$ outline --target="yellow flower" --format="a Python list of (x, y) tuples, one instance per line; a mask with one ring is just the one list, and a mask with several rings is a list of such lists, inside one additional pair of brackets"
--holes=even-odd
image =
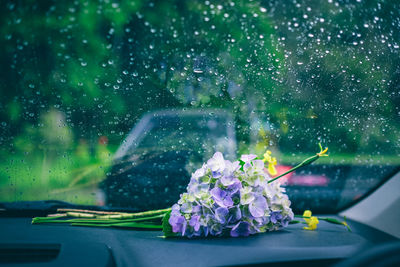
[(324, 150), (322, 147), (321, 143), (319, 143), (320, 151), (320, 152), (316, 154), (320, 157), (324, 156), (328, 156), (326, 153), (328, 150), (327, 146)]
[(303, 214), (303, 219), (308, 223), (310, 220), (312, 213), (310, 210), (305, 210)]
[(264, 153), (264, 158), (263, 160), (264, 162), (268, 162), (268, 172), (272, 175), (276, 175), (277, 173), (277, 169), (276, 171), (275, 165), (277, 165), (277, 161), (276, 158), (271, 156), (272, 152), (268, 150), (267, 150), (265, 154)]
[(310, 216), (313, 214), (312, 213), (310, 210), (306, 210), (303, 214), (303, 218), (307, 224), (307, 227), (305, 227), (302, 229), (309, 230), (313, 230), (317, 229), (317, 226), (319, 222), (318, 218), (314, 216)]

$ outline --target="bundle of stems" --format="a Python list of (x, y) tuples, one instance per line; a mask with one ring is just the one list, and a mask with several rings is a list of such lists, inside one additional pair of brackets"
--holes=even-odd
[(148, 229), (162, 229), (161, 224), (161, 219), (165, 216), (163, 215), (171, 210), (169, 207), (168, 209), (164, 209), (141, 212), (134, 213), (118, 212), (109, 212), (92, 210), (70, 209), (58, 209), (56, 214), (51, 214), (46, 217), (35, 217), (32, 221), (33, 224), (48, 223), (67, 223), (76, 226), (87, 226), (110, 227), (126, 227)]

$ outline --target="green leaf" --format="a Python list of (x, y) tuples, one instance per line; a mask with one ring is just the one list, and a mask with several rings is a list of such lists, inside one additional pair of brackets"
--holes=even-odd
[(172, 231), (172, 227), (169, 223), (169, 220), (171, 212), (172, 211), (168, 211), (164, 216), (162, 220), (162, 229), (165, 237), (175, 237), (176, 235), (177, 234)]

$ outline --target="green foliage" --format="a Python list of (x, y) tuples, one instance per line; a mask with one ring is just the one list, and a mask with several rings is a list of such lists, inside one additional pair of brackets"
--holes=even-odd
[[(53, 194), (38, 194), (40, 185), (58, 189), (81, 184), (94, 184), (103, 178), (113, 150), (143, 114), (154, 109), (171, 108), (222, 108), (234, 113), (239, 152), (261, 152), (272, 145), (289, 154), (298, 153), (299, 148), (306, 151), (313, 151), (315, 137), (329, 145), (331, 152), (351, 158), (356, 152), (363, 158), (371, 156), (396, 158), (399, 154), (400, 123), (398, 119), (400, 100), (398, 93), (400, 59), (398, 46), (399, 32), (397, 24), (399, 5), (394, 3), (378, 4), (373, 1), (366, 3), (334, 5), (317, 1), (299, 4), (283, 1), (241, 1), (227, 2), (171, 0), (150, 2), (142, 0), (102, 1), (3, 1), (0, 5), (0, 40), (3, 50), (1, 54), (0, 154), (8, 159), (0, 163), (0, 180), (3, 199), (52, 198)], [(16, 196), (15, 192), (22, 192), (31, 186), (38, 188), (32, 196)], [(101, 136), (108, 138), (108, 146), (98, 145)], [(14, 188), (14, 193), (4, 193), (8, 188)]]
[(168, 238), (168, 237), (172, 237), (176, 236), (176, 232), (175, 234), (172, 230), (172, 226), (168, 223), (170, 222), (168, 221), (170, 217), (171, 211), (168, 211), (164, 216), (162, 219), (162, 230), (164, 234), (164, 236)]

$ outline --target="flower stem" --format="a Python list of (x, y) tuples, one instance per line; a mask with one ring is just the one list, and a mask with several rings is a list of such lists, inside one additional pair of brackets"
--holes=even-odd
[(147, 217), (149, 216), (162, 215), (172, 210), (170, 209), (172, 208), (168, 208), (166, 209), (154, 210), (142, 212), (135, 213), (115, 214), (111, 215), (97, 216), (97, 218), (102, 219), (125, 219)]
[(317, 154), (313, 156), (308, 158), (296, 166), (287, 171), (280, 175), (268, 181), (268, 183), (270, 183), (292, 172), (300, 168), (310, 164), (315, 161), (320, 157)]
[[(343, 222), (334, 218), (324, 217), (317, 217), (317, 219), (323, 221), (334, 224), (342, 225), (346, 227), (349, 232), (352, 232), (350, 226), (347, 224), (346, 219), (345, 217)], [(300, 215), (296, 215), (293, 217), (298, 218), (304, 218), (309, 219), (312, 217)]]
[(81, 218), (87, 219), (110, 220), (115, 220), (134, 219), (143, 218), (148, 219), (146, 218), (159, 215), (163, 215), (171, 210), (171, 207), (166, 209), (161, 209), (135, 213), (118, 213), (108, 214), (98, 213), (94, 211), (84, 210), (77, 210), (71, 211), (74, 209), (68, 209), (71, 210), (63, 214), (59, 214), (46, 217), (39, 217), (33, 218), (32, 223), (41, 223), (61, 221), (57, 219), (64, 217)]
[(296, 170), (300, 168), (308, 165), (312, 163), (318, 159), (323, 156), (329, 156), (324, 153), (326, 153), (328, 149), (327, 148), (323, 150), (321, 144), (319, 144), (320, 150), (320, 152), (315, 154), (315, 155), (310, 157), (306, 159), (296, 166), (287, 171), (280, 175), (268, 181), (268, 183), (271, 183), (276, 180)]
[(79, 218), (63, 220), (47, 220), (47, 217), (41, 218), (42, 219), (35, 218), (32, 222), (33, 224), (46, 223), (86, 223), (103, 225), (104, 224), (118, 223), (133, 222), (138, 222), (153, 221), (159, 219), (161, 219), (164, 215), (165, 214), (160, 214), (158, 215), (145, 217), (130, 219), (115, 219), (117, 220), (109, 219), (101, 219), (93, 218), (83, 219)]
[(131, 222), (121, 222), (119, 223), (102, 224), (90, 223), (71, 223), (72, 226), (82, 226), (101, 227), (118, 227), (131, 228), (148, 229), (161, 230), (163, 226), (159, 225), (150, 224)]
[(56, 210), (58, 211), (56, 212), (72, 212), (85, 213), (89, 213), (103, 215), (120, 214), (124, 214), (128, 212), (120, 212), (102, 211), (91, 210), (79, 209), (72, 209), (64, 208), (60, 208)]

